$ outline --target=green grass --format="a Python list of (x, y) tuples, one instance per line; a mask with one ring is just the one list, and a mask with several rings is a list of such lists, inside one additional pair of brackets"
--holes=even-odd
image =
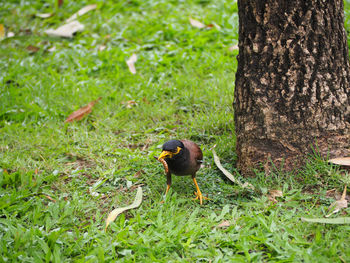
[[(39, 1), (7, 1), (0, 4), (0, 23), (16, 36), (0, 41), (0, 262), (99, 262), (110, 261), (133, 262), (257, 262), (265, 261), (282, 262), (337, 262), (350, 260), (349, 225), (327, 225), (302, 222), (300, 217), (321, 217), (327, 214), (327, 207), (335, 200), (325, 192), (335, 188), (339, 193), (343, 188), (339, 170), (329, 165), (317, 155), (311, 156), (308, 165), (290, 175), (274, 169), (268, 177), (258, 171), (256, 178), (240, 179), (254, 184), (258, 191), (243, 190), (228, 181), (214, 165), (210, 149), (214, 145), (225, 167), (234, 173), (236, 156), (232, 105), (237, 51), (228, 48), (238, 43), (238, 22), (237, 5), (225, 0), (213, 1), (148, 1), (99, 1), (97, 9), (78, 18), (87, 28), (72, 39), (49, 38), (44, 32), (47, 28), (56, 28), (75, 12), (91, 2), (81, 1), (65, 1), (63, 7), (57, 8), (53, 1), (46, 3)], [(200, 144), (205, 156), (205, 167), (200, 170), (197, 177), (201, 190), (212, 199), (201, 206), (192, 200), (194, 188), (191, 178), (173, 177), (173, 185), (165, 203), (161, 204), (166, 185), (162, 167), (152, 156), (159, 154), (161, 145), (170, 138), (188, 138)], [(112, 208), (129, 205), (134, 199), (138, 184), (143, 186), (144, 200), (140, 207), (123, 214), (104, 232), (105, 219)], [(95, 106), (91, 114), (79, 122), (68, 124), (63, 123), (69, 114), (101, 96), (102, 100)], [(196, 29), (189, 24), (189, 16), (206, 24), (217, 23), (222, 29)], [(125, 62), (133, 53), (137, 54), (136, 75), (130, 73)], [(279, 189), (284, 192), (276, 204), (269, 201), (267, 195), (269, 189)], [(36, 13), (56, 12), (53, 17), (46, 19), (37, 18)], [(30, 45), (41, 48), (37, 53), (31, 53), (26, 49)], [(227, 228), (216, 227), (225, 219), (232, 224)], [(133, 100), (137, 103), (130, 108), (124, 103)], [(347, 216), (350, 210), (345, 209), (337, 215)], [(346, 24), (347, 28), (349, 7), (346, 3)], [(105, 50), (99, 51), (100, 45), (106, 45)]]

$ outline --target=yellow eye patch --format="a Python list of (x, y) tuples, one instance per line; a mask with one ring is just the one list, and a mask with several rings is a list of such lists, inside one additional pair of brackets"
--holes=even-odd
[(167, 151), (162, 151), (161, 155), (158, 158), (158, 160), (163, 159), (166, 157), (172, 158), (174, 155), (178, 154), (181, 150), (180, 146), (179, 148), (178, 146), (175, 152)]

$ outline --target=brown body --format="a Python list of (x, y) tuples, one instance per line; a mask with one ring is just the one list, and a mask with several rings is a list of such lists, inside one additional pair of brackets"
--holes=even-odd
[[(170, 188), (171, 184), (171, 173), (180, 176), (191, 175), (196, 187), (197, 191), (195, 194), (200, 201), (201, 205), (203, 197), (201, 193), (195, 178), (196, 174), (200, 167), (203, 159), (203, 155), (201, 150), (197, 144), (191, 141), (187, 140), (172, 140), (167, 142), (163, 146), (163, 150), (161, 154), (158, 159), (163, 163), (166, 172), (167, 180), (167, 187), (166, 194)], [(166, 164), (164, 164), (165, 160)]]
[(176, 159), (173, 161), (169, 159), (165, 159), (167, 162), (171, 173), (180, 176), (190, 175), (195, 176), (196, 173), (199, 169), (203, 159), (203, 155), (201, 150), (197, 144), (191, 141), (187, 140), (181, 140), (185, 147), (184, 152), (184, 160), (181, 159), (177, 160)]

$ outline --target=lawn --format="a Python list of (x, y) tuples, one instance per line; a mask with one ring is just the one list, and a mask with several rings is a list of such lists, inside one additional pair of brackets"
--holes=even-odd
[[(0, 2), (0, 23), (15, 36), (2, 39), (0, 46), (0, 262), (244, 262), (350, 262), (350, 226), (309, 223), (301, 221), (301, 217), (324, 217), (330, 204), (338, 198), (344, 186), (340, 178), (341, 170), (329, 164), (315, 153), (309, 156), (306, 166), (291, 173), (285, 173), (276, 168), (267, 175), (257, 170), (255, 178), (243, 178), (235, 169), (235, 141), (232, 103), (237, 62), (238, 24), (237, 4), (223, 0), (172, 1), (168, 0), (94, 1), (64, 1), (63, 6), (57, 7), (56, 1), (13, 1)], [(162, 165), (152, 157), (159, 155), (163, 142), (175, 138), (188, 138), (198, 143), (204, 152), (204, 166), (197, 174), (198, 183), (203, 193), (211, 199), (202, 206), (192, 199), (195, 188), (190, 177), (173, 177), (173, 185), (165, 201), (166, 180)], [(78, 21), (85, 25), (85, 29), (69, 38), (47, 36), (45, 30), (63, 25), (66, 19), (83, 7), (95, 3), (98, 7), (79, 17)], [(111, 210), (132, 204), (139, 186), (143, 188), (143, 200), (141, 206), (123, 213), (105, 230), (105, 220)], [(214, 145), (224, 167), (243, 182), (248, 182), (255, 186), (255, 191), (244, 189), (229, 181), (215, 166), (211, 150)], [(73, 112), (100, 97), (91, 113), (80, 121), (65, 123), (65, 119)], [(131, 73), (126, 62), (133, 54), (137, 55), (136, 74)], [(281, 190), (284, 195), (271, 202), (270, 190)], [(350, 6), (346, 4), (346, 27), (350, 29)], [(191, 25), (190, 18), (203, 22), (204, 29)], [(347, 207), (331, 217), (347, 216), (350, 211)], [(43, 18), (36, 16), (43, 13), (55, 13), (50, 18)]]

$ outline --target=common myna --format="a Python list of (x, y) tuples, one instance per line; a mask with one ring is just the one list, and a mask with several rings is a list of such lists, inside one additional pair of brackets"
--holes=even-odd
[(179, 176), (191, 175), (197, 191), (195, 193), (196, 197), (195, 200), (199, 199), (201, 206), (204, 199), (209, 199), (202, 195), (196, 180), (195, 176), (201, 165), (203, 159), (203, 155), (201, 150), (198, 145), (191, 141), (187, 140), (170, 140), (163, 144), (162, 148), (162, 152), (158, 158), (159, 161), (165, 160), (166, 163), (169, 169), (166, 169), (167, 183), (166, 195), (170, 189), (171, 183), (171, 175), (172, 173)]

